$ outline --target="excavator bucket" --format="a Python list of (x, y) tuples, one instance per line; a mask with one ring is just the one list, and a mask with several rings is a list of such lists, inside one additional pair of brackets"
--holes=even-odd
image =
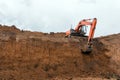
[(85, 48), (87, 49), (81, 49), (81, 52), (84, 54), (90, 54), (92, 52), (92, 48), (90, 47)]

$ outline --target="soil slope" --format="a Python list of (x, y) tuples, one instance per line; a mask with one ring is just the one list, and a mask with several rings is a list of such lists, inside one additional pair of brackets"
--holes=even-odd
[(75, 37), (68, 38), (64, 38), (65, 34), (66, 33), (53, 33), (47, 34), (49, 33), (33, 32), (20, 30), (18, 29), (14, 26), (5, 26), (0, 25), (0, 75), (0, 79), (3, 80), (79, 80), (83, 78), (87, 77), (92, 80), (93, 79), (119, 79), (120, 77), (120, 47), (120, 34), (116, 34), (103, 37), (95, 38), (93, 41), (93, 50), (91, 54), (87, 55), (81, 53), (81, 50), (87, 42), (87, 38)]

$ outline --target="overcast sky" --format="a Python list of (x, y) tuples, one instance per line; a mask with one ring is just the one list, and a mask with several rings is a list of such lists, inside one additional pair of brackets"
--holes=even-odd
[(116, 33), (120, 33), (120, 23), (119, 25), (120, 17), (120, 0), (0, 0), (0, 24), (11, 25), (15, 25), (19, 28), (22, 29), (35, 31), (50, 32), (64, 32), (72, 27), (73, 28), (77, 25), (79, 21), (83, 19), (92, 18), (96, 17), (98, 20), (98, 22), (96, 28), (95, 36), (100, 36), (112, 34)]

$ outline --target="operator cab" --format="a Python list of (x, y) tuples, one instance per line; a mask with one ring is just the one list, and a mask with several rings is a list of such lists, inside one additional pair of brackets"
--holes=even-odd
[(87, 26), (82, 26), (80, 30), (80, 34), (84, 36), (85, 36), (85, 35), (87, 32)]
[(87, 30), (87, 26), (82, 26), (79, 30), (79, 32), (77, 32), (73, 29), (71, 27), (70, 32), (70, 36), (77, 36), (86, 37)]

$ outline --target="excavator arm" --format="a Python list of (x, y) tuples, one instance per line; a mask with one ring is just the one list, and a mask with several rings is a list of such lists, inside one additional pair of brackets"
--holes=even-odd
[(95, 29), (96, 27), (97, 20), (98, 19), (94, 18), (91, 24), (91, 26), (88, 38), (88, 42), (90, 42), (94, 36)]
[[(93, 22), (88, 22), (87, 24), (91, 25), (90, 26), (90, 30), (88, 38), (87, 48), (83, 50), (84, 49), (81, 49), (82, 53), (91, 53), (92, 51), (92, 40), (94, 36), (96, 26), (97, 20), (95, 17), (92, 21)], [(82, 22), (81, 24), (83, 24)], [(85, 23), (85, 24), (86, 24), (87, 23)]]

